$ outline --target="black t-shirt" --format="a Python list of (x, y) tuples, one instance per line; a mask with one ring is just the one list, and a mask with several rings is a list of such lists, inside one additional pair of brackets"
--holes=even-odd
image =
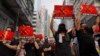
[[(1, 41), (0, 44), (0, 56), (15, 56), (16, 54), (16, 50), (9, 49), (9, 48), (5, 46)], [(14, 42), (18, 42), (16, 40), (14, 41), (12, 41), (10, 45), (18, 45)]]
[(76, 34), (78, 41), (79, 45), (79, 49), (80, 55), (86, 54), (89, 55), (87, 54), (91, 55), (89, 54), (94, 54), (98, 56), (97, 52), (95, 48), (95, 45), (94, 40), (91, 34), (87, 33), (88, 32), (84, 32), (81, 30), (76, 30)]
[[(50, 44), (49, 44), (47, 39), (46, 39), (43, 46), (43, 50), (44, 48), (48, 48), (51, 47)], [(51, 50), (49, 51), (44, 51), (45, 56), (50, 55), (51, 55)]]
[(24, 46), (26, 52), (26, 56), (36, 56), (36, 51), (35, 53), (36, 47), (35, 49), (34, 43), (26, 43)]
[(42, 45), (41, 44), (37, 44), (39, 45), (39, 49), (36, 49), (35, 45), (33, 44), (35, 43), (29, 43), (25, 44), (25, 46), (26, 56), (41, 56), (42, 54), (43, 49), (42, 51)]
[(43, 45), (40, 43), (38, 43), (39, 47), (39, 49), (36, 49), (36, 54), (37, 56), (41, 56), (43, 51)]

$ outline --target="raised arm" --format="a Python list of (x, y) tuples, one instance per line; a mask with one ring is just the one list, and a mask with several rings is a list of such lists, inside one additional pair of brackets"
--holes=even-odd
[(35, 40), (35, 36), (33, 36), (32, 39), (34, 40), (34, 44), (36, 49), (39, 49), (39, 45), (38, 44)]
[(80, 11), (76, 17), (75, 22), (75, 26), (76, 30), (80, 30), (81, 19), (80, 21), (81, 12), (80, 14)]
[(15, 45), (11, 45), (7, 43), (6, 42), (4, 39), (3, 43), (4, 45), (13, 50), (17, 50), (17, 46)]
[(51, 19), (50, 28), (53, 34), (55, 34), (55, 31), (53, 27), (54, 19), (53, 18)]

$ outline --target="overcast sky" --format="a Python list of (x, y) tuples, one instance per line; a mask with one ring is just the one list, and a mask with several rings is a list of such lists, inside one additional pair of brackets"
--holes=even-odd
[(52, 13), (54, 9), (54, 5), (58, 5), (62, 4), (63, 0), (44, 0), (42, 1), (44, 5), (47, 9), (49, 14), (52, 15)]
[[(63, 0), (41, 0), (41, 2), (40, 2), (40, 0), (35, 0), (35, 10), (37, 10), (37, 6), (39, 3), (41, 3), (42, 6), (44, 6), (48, 10), (48, 13), (51, 16), (53, 12), (53, 9), (54, 9), (54, 5), (61, 5), (63, 1)], [(37, 1), (39, 1), (37, 2)], [(37, 4), (38, 3), (38, 4)]]

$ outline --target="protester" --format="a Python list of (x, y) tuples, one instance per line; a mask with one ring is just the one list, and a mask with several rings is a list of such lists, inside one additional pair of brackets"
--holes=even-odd
[[(15, 56), (16, 54), (17, 47), (18, 43), (18, 40), (17, 42), (14, 38), (13, 40), (2, 40), (0, 43), (0, 55), (5, 56)], [(13, 30), (9, 27), (7, 27), (5, 31), (11, 31)], [(13, 41), (14, 40), (16, 41)]]
[(48, 40), (48, 37), (45, 36), (45, 41), (43, 46), (44, 56), (51, 56), (51, 47)]
[(99, 46), (100, 49), (100, 20), (98, 15), (95, 23), (92, 28), (94, 33), (93, 35), (95, 38), (97, 42), (98, 40)]
[(51, 52), (50, 50), (51, 56), (55, 56), (55, 41), (53, 40), (49, 40), (49, 43), (51, 47)]
[(36, 37), (35, 41), (36, 41), (38, 46), (39, 46), (36, 50), (36, 55), (39, 56), (44, 56), (43, 49), (43, 42), (41, 42), (42, 40), (42, 35), (41, 37), (39, 36), (37, 37)]
[(71, 38), (71, 45), (75, 53), (75, 56), (79, 56), (79, 46), (76, 34), (75, 27), (73, 27), (69, 33), (69, 35)]
[(17, 47), (17, 51), (15, 56), (25, 56), (26, 54), (26, 52), (24, 46), (26, 42), (24, 39), (20, 39), (19, 43)]
[(38, 44), (35, 40), (35, 37), (34, 36), (29, 38), (28, 39), (29, 42), (24, 45), (26, 53), (26, 56), (37, 56), (36, 51), (36, 49), (39, 49), (39, 45)]
[(92, 35), (88, 33), (90, 32), (87, 31), (86, 24), (82, 23), (81, 22), (80, 20), (81, 12), (79, 12), (77, 18), (75, 20), (76, 34), (78, 40), (79, 46), (79, 50), (80, 54), (79, 52), (80, 56), (99, 56), (96, 50), (94, 40)]
[[(70, 42), (71, 40), (68, 34), (66, 29), (65, 24), (61, 23), (60, 25), (59, 23), (58, 30), (56, 31), (54, 30), (53, 25), (53, 20), (52, 18), (50, 27), (53, 34), (55, 41), (56, 45), (55, 49), (56, 47), (55, 51), (55, 55), (58, 56), (72, 56)], [(73, 54), (74, 56), (74, 53)]]
[[(100, 56), (100, 16), (98, 15), (97, 14), (95, 23), (92, 28), (93, 30), (93, 36), (95, 40), (95, 43), (96, 49)], [(100, 13), (99, 12), (99, 14), (100, 14)]]

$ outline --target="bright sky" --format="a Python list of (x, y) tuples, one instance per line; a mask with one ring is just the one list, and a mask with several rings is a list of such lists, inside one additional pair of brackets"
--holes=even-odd
[(51, 16), (53, 12), (54, 8), (54, 5), (61, 5), (63, 1), (64, 0), (41, 0), (42, 4), (42, 6), (43, 4), (48, 11), (48, 14)]
[[(63, 1), (64, 0), (44, 0), (42, 1), (45, 7), (48, 11), (48, 13), (51, 17), (54, 9), (54, 5), (62, 5)], [(60, 20), (56, 19), (58, 20), (55, 20), (55, 24), (53, 25), (56, 27), (54, 27), (56, 31), (57, 29), (58, 24), (59, 26)]]
[(49, 15), (52, 15), (54, 9), (54, 5), (58, 5), (62, 4), (63, 0), (44, 0), (42, 1), (45, 7), (47, 8)]
[[(40, 2), (40, 0), (34, 0), (38, 2), (35, 2), (35, 5), (36, 7), (35, 7), (35, 10), (38, 10), (38, 5), (39, 3), (42, 3), (41, 5), (48, 10), (48, 14), (49, 14), (49, 16), (52, 16), (53, 10), (54, 10), (54, 5), (62, 5), (63, 2), (63, 0), (41, 0), (41, 2)], [(60, 20), (57, 19), (57, 20), (55, 20), (55, 24), (57, 25), (55, 27), (57, 29), (56, 27), (57, 27), (58, 24), (60, 23)], [(37, 3), (38, 3), (38, 4)]]

